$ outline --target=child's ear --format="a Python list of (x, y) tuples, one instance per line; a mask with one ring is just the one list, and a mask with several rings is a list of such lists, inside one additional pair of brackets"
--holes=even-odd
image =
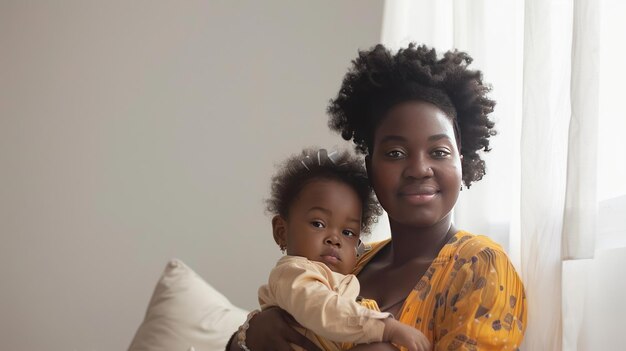
[(286, 247), (287, 243), (286, 236), (286, 222), (281, 215), (276, 215), (272, 218), (272, 222), (273, 236), (275, 241), (281, 249)]

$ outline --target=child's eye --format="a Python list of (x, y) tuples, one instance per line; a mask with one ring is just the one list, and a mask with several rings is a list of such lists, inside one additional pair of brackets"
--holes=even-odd
[(391, 158), (400, 158), (405, 156), (405, 154), (403, 151), (399, 150), (394, 150), (387, 152), (386, 155), (387, 156)]
[(359, 234), (357, 234), (350, 230), (344, 230), (343, 233), (346, 236), (351, 237), (355, 237)]
[(320, 221), (313, 221), (312, 220), (311, 225), (317, 228), (323, 228), (326, 226)]

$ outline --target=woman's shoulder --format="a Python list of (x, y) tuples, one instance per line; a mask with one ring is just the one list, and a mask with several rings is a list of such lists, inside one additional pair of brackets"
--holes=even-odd
[(467, 259), (479, 255), (499, 256), (503, 254), (506, 258), (506, 253), (500, 245), (488, 237), (483, 235), (478, 235), (465, 231), (460, 231), (448, 242), (447, 246), (449, 250), (454, 252), (455, 258), (463, 258)]
[(358, 257), (357, 263), (353, 271), (353, 274), (358, 275), (363, 268), (373, 259), (380, 250), (384, 248), (387, 244), (391, 242), (391, 238), (375, 242), (365, 243), (359, 248), (357, 253)]

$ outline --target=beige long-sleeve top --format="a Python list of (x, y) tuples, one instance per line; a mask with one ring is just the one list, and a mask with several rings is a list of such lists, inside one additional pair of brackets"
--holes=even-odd
[(362, 306), (356, 301), (360, 288), (357, 278), (353, 274), (345, 275), (331, 271), (324, 263), (311, 261), (303, 257), (293, 256), (284, 256), (278, 262), (270, 274), (268, 284), (261, 286), (258, 293), (260, 305), (262, 309), (272, 306), (278, 306), (290, 313), (303, 327), (326, 339), (336, 342), (369, 343), (382, 341), (384, 326), (383, 319), (390, 317), (389, 313), (374, 311)]

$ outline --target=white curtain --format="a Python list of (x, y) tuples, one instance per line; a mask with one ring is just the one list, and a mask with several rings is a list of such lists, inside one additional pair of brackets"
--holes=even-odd
[(486, 155), (488, 170), (485, 179), (463, 193), (455, 210), (455, 219), (459, 227), (489, 235), (504, 246), (524, 280), (529, 303), (527, 332), (522, 350), (592, 350), (589, 336), (583, 324), (593, 308), (588, 295), (587, 278), (597, 271), (592, 264), (595, 250), (598, 203), (596, 196), (597, 169), (600, 13), (599, 3), (591, 0), (558, 1), (536, 0), (515, 1), (461, 0), (428, 1), (386, 0), (381, 41), (394, 49), (414, 41), (434, 47), (441, 51), (456, 48), (469, 52), (474, 59), (474, 66), (484, 72), (485, 80), (493, 84), (492, 96), (498, 103), (493, 116), (499, 134), (492, 142), (493, 151)]

